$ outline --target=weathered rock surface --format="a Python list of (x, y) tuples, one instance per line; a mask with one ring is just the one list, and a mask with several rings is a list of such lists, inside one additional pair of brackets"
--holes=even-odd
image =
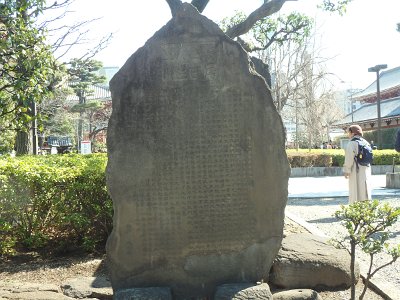
[(113, 110), (108, 129), (108, 151), (107, 184), (114, 203), (114, 227), (107, 244), (112, 284), (115, 291), (135, 287), (170, 286), (177, 298), (211, 295), (218, 284), (233, 282), (254, 282), (267, 278), (272, 262), (280, 248), (287, 192), (289, 168), (284, 146), (284, 129), (264, 80), (251, 68), (247, 54), (239, 45), (224, 34), (217, 25), (200, 14), (190, 4), (185, 3), (175, 17), (130, 58), (110, 82), (113, 102)]
[(243, 283), (245, 284), (226, 284), (218, 287), (215, 295), (214, 300), (244, 300), (257, 299), (272, 300), (272, 294), (270, 290), (269, 285), (265, 283), (257, 285), (249, 284)]
[[(338, 249), (327, 243), (328, 239), (305, 233), (289, 235), (282, 240), (282, 247), (278, 254), (276, 261), (273, 263), (270, 280), (274, 284), (286, 288), (315, 288), (320, 286), (333, 288), (346, 287), (350, 287), (351, 283), (350, 262), (350, 254), (344, 249)], [(356, 281), (359, 277), (359, 268), (357, 264), (356, 269)]]
[(296, 290), (290, 290), (278, 292), (273, 294), (273, 300), (322, 300), (322, 299), (319, 294), (315, 291), (310, 289), (300, 289)]
[(114, 297), (114, 300), (129, 300), (133, 299), (150, 300), (173, 300), (171, 292), (172, 291), (168, 288), (156, 287), (150, 287), (148, 288), (142, 288), (122, 289), (118, 291), (117, 291)]
[(113, 292), (110, 281), (107, 278), (99, 276), (100, 277), (84, 277), (74, 278), (69, 280), (65, 282), (61, 285), (64, 295), (74, 298), (88, 298), (90, 297), (104, 299), (112, 299)]

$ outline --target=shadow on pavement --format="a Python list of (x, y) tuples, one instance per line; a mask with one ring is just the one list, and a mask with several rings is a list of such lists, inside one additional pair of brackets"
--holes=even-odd
[(324, 206), (333, 205), (335, 206), (343, 204), (347, 204), (348, 198), (346, 197), (331, 197), (327, 198), (289, 198), (287, 204), (287, 205), (294, 206)]
[(339, 220), (334, 217), (329, 217), (331, 218), (324, 218), (308, 220), (307, 222), (312, 223), (332, 223), (339, 222)]

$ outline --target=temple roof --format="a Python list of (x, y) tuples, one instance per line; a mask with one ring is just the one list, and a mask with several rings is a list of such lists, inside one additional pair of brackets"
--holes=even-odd
[[(105, 86), (97, 85), (90, 85), (88, 89), (92, 92), (86, 97), (86, 100), (94, 100), (107, 101), (111, 100), (111, 93), (109, 87)], [(75, 94), (73, 93), (67, 96), (67, 101), (70, 102), (79, 102), (79, 97)], [(66, 84), (69, 86), (73, 86), (73, 83), (69, 82)]]
[[(351, 113), (347, 115), (341, 120), (333, 124), (336, 126), (343, 126), (348, 125), (354, 123), (367, 123), (377, 121), (377, 103), (369, 103), (371, 104), (366, 104), (362, 106), (358, 109), (353, 112), (353, 122), (352, 119), (352, 115)], [(380, 105), (381, 109), (381, 118), (383, 121), (393, 119), (400, 118), (400, 97), (396, 97), (388, 100), (383, 100)]]
[[(381, 91), (389, 90), (399, 86), (400, 89), (400, 67), (395, 67), (397, 68), (390, 69), (386, 71), (382, 71), (379, 76), (380, 90)], [(377, 89), (376, 80), (372, 83), (366, 88), (358, 93), (354, 94), (353, 97), (355, 99), (363, 97), (370, 95), (376, 95), (377, 91)]]

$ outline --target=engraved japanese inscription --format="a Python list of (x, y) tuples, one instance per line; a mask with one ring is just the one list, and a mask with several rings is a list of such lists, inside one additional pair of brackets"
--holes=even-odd
[(279, 248), (282, 237), (283, 217), (287, 195), (288, 165), (284, 147), (284, 133), (281, 120), (273, 104), (265, 81), (252, 70), (247, 55), (241, 47), (230, 39), (211, 21), (202, 16), (189, 4), (184, 4), (182, 10), (127, 61), (111, 82), (113, 110), (109, 125), (108, 138), (109, 163), (107, 169), (107, 184), (114, 203), (114, 227), (106, 247), (111, 266), (113, 289), (141, 286), (171, 286), (178, 298), (211, 294), (216, 283), (260, 280), (267, 277), (270, 266)]

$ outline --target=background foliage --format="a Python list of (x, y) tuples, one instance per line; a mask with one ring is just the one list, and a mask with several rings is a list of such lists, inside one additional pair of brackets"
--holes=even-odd
[(0, 254), (9, 254), (19, 250), (39, 250), (58, 253), (67, 252), (76, 250), (95, 251), (100, 248), (104, 248), (105, 242), (112, 228), (112, 202), (106, 190), (105, 175), (106, 155), (102, 154), (84, 155), (25, 156), (14, 158), (4, 158), (0, 160)]
[[(0, 6), (0, 72), (1, 76), (0, 81), (0, 95), (2, 99), (0, 103), (0, 114), (3, 118), (3, 122), (8, 121), (2, 126), (15, 127), (21, 127), (30, 121), (31, 117), (28, 112), (31, 101), (36, 101), (40, 102), (51, 89), (50, 85), (53, 78), (53, 74), (58, 67), (55, 61), (50, 48), (45, 41), (45, 35), (43, 30), (37, 28), (30, 18), (41, 10), (44, 1), (20, 1), (16, 3), (12, 1), (8, 1)], [(34, 9), (36, 13), (32, 12)]]

